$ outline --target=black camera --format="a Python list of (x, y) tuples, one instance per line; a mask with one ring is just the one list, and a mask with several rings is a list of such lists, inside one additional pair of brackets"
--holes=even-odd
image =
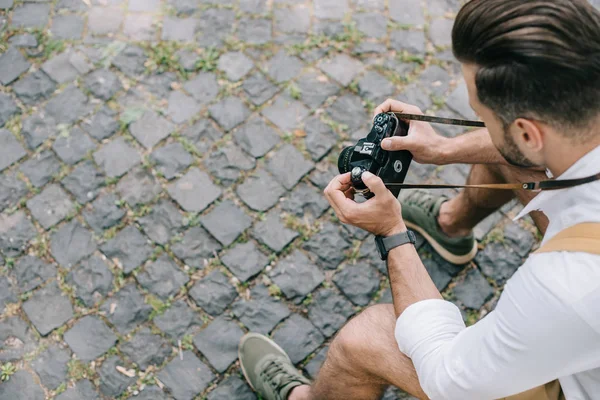
[(367, 199), (373, 196), (362, 180), (362, 173), (368, 171), (381, 178), (391, 192), (398, 198), (401, 189), (396, 186), (388, 186), (388, 184), (399, 184), (404, 183), (413, 155), (408, 151), (387, 151), (381, 148), (381, 143), (384, 139), (395, 136), (407, 136), (409, 128), (408, 123), (398, 119), (394, 113), (383, 113), (377, 115), (374, 120), (374, 124), (369, 134), (364, 138), (359, 140), (355, 146), (345, 148), (341, 153), (338, 160), (338, 169), (341, 174), (351, 172), (352, 185), (357, 193), (362, 193)]

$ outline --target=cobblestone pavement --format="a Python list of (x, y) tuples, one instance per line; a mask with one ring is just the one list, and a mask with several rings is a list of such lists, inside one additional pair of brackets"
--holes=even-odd
[[(321, 193), (333, 174), (340, 148), (367, 133), (372, 108), (387, 97), (397, 97), (440, 116), (473, 118), (458, 67), (449, 50), (452, 21), (459, 0), (85, 0), (0, 0), (0, 221), (0, 358), (2, 378), (0, 400), (128, 398), (151, 399), (255, 399), (241, 378), (236, 352), (239, 339), (248, 330), (271, 334), (308, 376), (315, 377), (331, 339), (348, 319), (372, 303), (392, 302), (384, 265), (377, 258), (373, 241), (365, 232), (339, 224)], [(503, 284), (537, 243), (531, 221), (513, 223), (510, 219), (519, 209), (514, 201), (480, 224), (475, 231), (483, 248), (472, 265), (454, 266), (441, 261), (421, 239), (418, 247), (426, 266), (445, 297), (460, 305), (469, 324), (492, 310)], [(413, 165), (410, 181), (463, 183), (469, 167)], [(460, 133), (460, 128), (439, 128), (447, 137)], [(389, 390), (385, 399), (404, 398), (398, 391)]]

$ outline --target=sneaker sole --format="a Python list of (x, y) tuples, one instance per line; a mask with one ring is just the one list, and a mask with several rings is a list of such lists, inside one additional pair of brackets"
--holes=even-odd
[[(254, 333), (248, 333), (244, 335), (240, 341), (238, 349), (238, 357), (240, 361), (240, 366), (246, 381), (255, 392), (257, 392), (253, 385), (246, 372), (244, 365), (242, 361), (241, 349), (247, 340), (251, 338), (257, 338), (263, 340), (265, 339), (265, 336), (260, 334)], [(270, 338), (268, 341), (270, 345), (271, 345), (285, 356), (289, 362), (293, 365), (290, 358), (284, 350), (272, 340)]]
[(474, 259), (478, 251), (478, 246), (477, 241), (474, 241), (474, 245), (470, 252), (464, 255), (457, 255), (452, 253), (447, 250), (438, 242), (429, 235), (425, 230), (418, 226), (410, 222), (405, 221), (406, 226), (410, 229), (416, 231), (424, 237), (425, 239), (442, 258), (447, 261), (453, 264), (458, 265), (466, 264)]

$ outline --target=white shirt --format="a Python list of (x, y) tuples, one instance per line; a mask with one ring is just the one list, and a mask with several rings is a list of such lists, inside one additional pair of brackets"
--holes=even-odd
[[(441, 300), (425, 300), (409, 306), (397, 320), (395, 334), (400, 350), (413, 360), (423, 391), (433, 400), (483, 400), (496, 399), (520, 393), (558, 378), (568, 400), (600, 399), (600, 256), (584, 253), (555, 252), (531, 255), (508, 282), (495, 310), (473, 326), (465, 327), (459, 309), (452, 303)], [(600, 180), (582, 186), (556, 191), (542, 192), (536, 196), (517, 218), (535, 210), (542, 210), (550, 220), (544, 242), (568, 227), (585, 222), (600, 222)], [(579, 160), (557, 179), (581, 178), (600, 172), (600, 146)]]

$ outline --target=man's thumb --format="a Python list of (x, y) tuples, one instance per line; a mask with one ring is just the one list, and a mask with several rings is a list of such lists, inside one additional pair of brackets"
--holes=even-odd
[(407, 138), (405, 137), (401, 137), (397, 136), (397, 137), (388, 138), (383, 140), (381, 146), (384, 150), (392, 151), (407, 150), (408, 143), (407, 142)]

